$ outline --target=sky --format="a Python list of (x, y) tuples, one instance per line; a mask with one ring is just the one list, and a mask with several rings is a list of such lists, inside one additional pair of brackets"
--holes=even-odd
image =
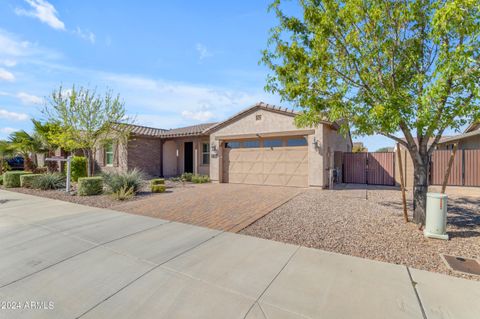
[[(120, 94), (130, 115), (135, 117), (138, 124), (167, 129), (199, 123), (220, 121), (260, 101), (283, 106), (295, 107), (281, 101), (279, 97), (263, 91), (268, 69), (259, 63), (261, 51), (266, 48), (270, 28), (276, 24), (274, 14), (266, 12), (270, 1), (256, 0), (234, 1), (150, 1), (112, 0), (92, 1), (64, 0), (60, 1), (30, 0), (2, 0), (0, 4), (0, 139), (6, 139), (11, 132), (21, 129), (31, 130), (31, 118), (41, 118), (41, 109), (52, 90), (60, 87), (69, 88), (73, 85), (90, 87), (100, 92), (107, 90)], [(372, 151), (382, 147), (395, 145), (391, 140), (380, 136), (354, 138), (363, 142)]]

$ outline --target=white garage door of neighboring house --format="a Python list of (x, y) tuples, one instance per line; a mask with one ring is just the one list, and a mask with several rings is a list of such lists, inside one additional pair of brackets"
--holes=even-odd
[(263, 185), (296, 186), (294, 187), (308, 187), (308, 154), (307, 141), (305, 137), (299, 136), (300, 137), (257, 139), (230, 141), (226, 142), (223, 151), (223, 182), (232, 183), (239, 183)]

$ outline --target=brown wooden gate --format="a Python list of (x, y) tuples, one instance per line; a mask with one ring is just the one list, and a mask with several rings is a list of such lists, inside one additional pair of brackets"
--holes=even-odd
[(394, 171), (395, 153), (391, 152), (365, 153), (344, 153), (343, 164), (343, 183), (383, 185), (395, 185)]
[(367, 183), (375, 185), (395, 185), (394, 171), (394, 167), (395, 153), (391, 152), (377, 152), (373, 153), (368, 153), (368, 172)]
[(366, 184), (367, 180), (366, 181), (367, 163), (367, 157), (368, 153), (344, 153), (343, 166), (344, 164), (343, 175), (343, 182), (347, 183)]

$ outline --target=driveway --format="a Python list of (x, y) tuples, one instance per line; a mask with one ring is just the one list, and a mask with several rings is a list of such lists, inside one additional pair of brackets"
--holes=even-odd
[(477, 318), (480, 311), (480, 283), (400, 266), (343, 255), (174, 222), (8, 192), (0, 190), (0, 318), (137, 318), (222, 318), (299, 318)]
[(184, 187), (177, 187), (169, 189), (167, 193), (128, 203), (119, 206), (115, 206), (115, 210), (138, 214), (191, 224), (236, 233), (304, 191), (305, 189), (301, 188), (236, 184), (219, 184), (209, 183), (196, 185), (188, 184)]

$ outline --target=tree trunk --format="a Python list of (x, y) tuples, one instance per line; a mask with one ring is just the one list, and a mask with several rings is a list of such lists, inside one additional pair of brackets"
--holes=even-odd
[(414, 197), (414, 204), (413, 221), (419, 225), (425, 225), (426, 215), (426, 201), (428, 189), (429, 164), (429, 158), (428, 154), (420, 154), (413, 160), (414, 168), (414, 189), (413, 193)]
[(83, 151), (85, 156), (87, 160), (87, 176), (90, 177), (92, 176), (92, 167), (91, 154), (91, 150), (87, 149), (86, 149)]

